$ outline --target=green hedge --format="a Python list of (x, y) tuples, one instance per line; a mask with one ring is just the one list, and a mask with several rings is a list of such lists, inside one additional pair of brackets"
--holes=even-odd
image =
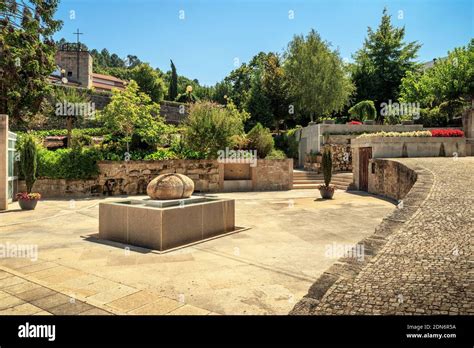
[[(82, 129), (73, 129), (72, 134), (75, 138), (83, 135), (92, 136), (101, 136), (107, 134), (106, 130), (102, 128), (86, 128)], [(44, 138), (48, 136), (67, 136), (67, 129), (53, 129), (51, 130), (44, 130), (34, 131), (28, 132), (38, 138)], [(27, 133), (23, 132), (17, 132), (20, 136)]]
[(99, 173), (97, 162), (98, 161), (103, 159), (101, 152), (94, 148), (87, 148), (83, 149), (59, 149), (55, 151), (50, 151), (42, 148), (38, 153), (38, 171), (37, 176), (58, 179), (89, 179), (97, 176)]

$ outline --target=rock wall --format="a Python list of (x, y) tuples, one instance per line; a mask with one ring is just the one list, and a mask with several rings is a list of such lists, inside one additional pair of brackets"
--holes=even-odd
[[(195, 185), (195, 192), (222, 192), (224, 187), (224, 179), (225, 165), (215, 160), (163, 160), (161, 161), (102, 161), (98, 163), (99, 174), (97, 178), (87, 180), (73, 179), (57, 179), (41, 178), (37, 180), (33, 189), (36, 192), (40, 192), (44, 198), (57, 197), (80, 197), (110, 195), (144, 195), (148, 184), (152, 179), (160, 174), (173, 173), (185, 174), (192, 179)], [(252, 190), (287, 190), (292, 188), (293, 178), (292, 179), (293, 165), (292, 158), (283, 160), (257, 160), (257, 167), (252, 167)], [(20, 180), (18, 191), (25, 191), (25, 183)]]
[[(333, 172), (343, 172), (352, 171), (352, 153), (350, 145), (343, 143), (326, 143), (325, 146), (329, 146), (331, 148), (333, 165)], [(306, 153), (304, 165), (304, 170), (317, 172), (318, 173), (322, 172), (321, 160), (321, 156), (312, 156)]]
[(254, 172), (252, 173), (253, 189), (257, 191), (272, 190), (290, 190), (293, 186), (293, 159), (273, 160), (258, 159), (256, 167), (252, 168)]
[(219, 169), (217, 161), (209, 160), (164, 160), (162, 161), (123, 161), (119, 162), (113, 161), (103, 161), (98, 164), (100, 173), (98, 179), (98, 183), (103, 189), (104, 194), (111, 195), (135, 195), (146, 194), (146, 188), (148, 184), (152, 179), (160, 174), (173, 173), (185, 174), (193, 180), (195, 184), (195, 191), (200, 192), (214, 192), (219, 190)]
[(417, 180), (417, 175), (415, 171), (402, 164), (399, 162), (393, 160), (375, 159), (371, 159), (369, 165), (368, 192), (396, 200), (399, 200), (405, 197)]
[(170, 124), (179, 124), (183, 122), (187, 118), (188, 114), (188, 105), (184, 104), (179, 104), (164, 102), (160, 103), (160, 115), (165, 118), (166, 122)]
[(339, 172), (352, 171), (352, 154), (350, 145), (344, 144), (329, 144), (332, 152), (333, 172)]

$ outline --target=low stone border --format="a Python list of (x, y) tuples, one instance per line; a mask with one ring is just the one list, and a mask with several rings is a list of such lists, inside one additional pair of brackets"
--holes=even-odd
[(294, 307), (289, 314), (292, 315), (317, 315), (316, 307), (332, 286), (341, 281), (354, 279), (365, 266), (374, 260), (379, 250), (387, 243), (389, 236), (398, 231), (408, 222), (418, 215), (419, 211), (423, 206), (427, 198), (430, 196), (434, 181), (434, 176), (432, 172), (422, 167), (410, 167), (395, 160), (381, 160), (384, 161), (392, 161), (396, 162), (405, 169), (413, 172), (412, 178), (414, 178), (411, 189), (398, 205), (381, 223), (375, 230), (374, 234), (364, 239), (358, 243), (364, 245), (364, 256), (363, 261), (350, 257), (345, 257), (341, 258), (318, 278), (318, 279), (310, 288), (307, 293)]

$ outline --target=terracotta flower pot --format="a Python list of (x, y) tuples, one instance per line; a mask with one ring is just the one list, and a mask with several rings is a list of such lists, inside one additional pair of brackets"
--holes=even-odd
[(36, 199), (21, 199), (21, 197), (18, 201), (20, 206), (22, 210), (34, 210), (37, 204), (38, 200)]
[(332, 199), (334, 194), (335, 190), (334, 186), (330, 185), (329, 186), (321, 185), (320, 184), (319, 189), (322, 199)]

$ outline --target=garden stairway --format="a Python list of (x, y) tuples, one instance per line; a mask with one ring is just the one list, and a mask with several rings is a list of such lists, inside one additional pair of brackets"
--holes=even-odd
[[(319, 173), (314, 172), (299, 170), (293, 170), (293, 189), (316, 189), (319, 184), (324, 184), (324, 178), (322, 173), (318, 174)], [(353, 181), (353, 174), (350, 172), (343, 172), (339, 173), (333, 173), (331, 183), (333, 185), (338, 189), (343, 190), (347, 190)]]

